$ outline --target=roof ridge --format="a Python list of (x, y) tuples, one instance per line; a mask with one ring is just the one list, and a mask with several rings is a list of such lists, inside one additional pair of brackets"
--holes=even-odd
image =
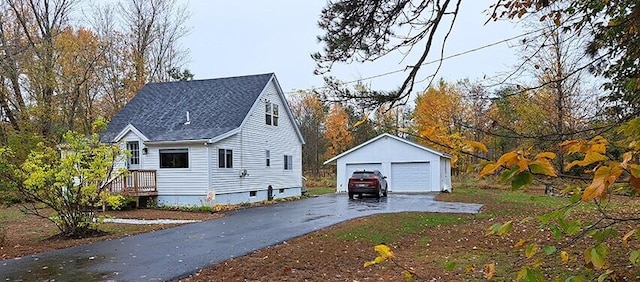
[(275, 75), (274, 71), (269, 73), (265, 73), (246, 75), (240, 75), (227, 77), (223, 77), (209, 78), (201, 79), (183, 80), (169, 81), (149, 82), (145, 84), (147, 85), (168, 84), (178, 83), (193, 82), (205, 82), (217, 80), (231, 79), (235, 79), (251, 77), (255, 77), (269, 75)]

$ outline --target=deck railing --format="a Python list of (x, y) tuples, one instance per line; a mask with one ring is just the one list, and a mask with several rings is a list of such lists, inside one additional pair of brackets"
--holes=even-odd
[(129, 170), (128, 173), (122, 174), (112, 180), (106, 187), (110, 193), (127, 195), (128, 196), (153, 196), (157, 195), (156, 176), (156, 170)]

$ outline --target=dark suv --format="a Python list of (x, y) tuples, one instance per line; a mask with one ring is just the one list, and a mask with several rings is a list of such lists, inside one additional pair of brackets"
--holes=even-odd
[(354, 194), (358, 194), (361, 199), (363, 194), (370, 194), (374, 195), (378, 198), (385, 196), (387, 196), (387, 185), (386, 176), (383, 176), (380, 172), (376, 170), (370, 171), (362, 170), (364, 171), (355, 171), (349, 179), (348, 182), (348, 193), (349, 199), (353, 199)]

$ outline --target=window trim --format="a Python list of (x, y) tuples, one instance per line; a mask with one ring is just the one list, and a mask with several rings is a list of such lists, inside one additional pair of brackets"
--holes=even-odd
[[(190, 155), (190, 149), (187, 147), (183, 147), (179, 148), (166, 148), (158, 149), (158, 158), (159, 162), (158, 165), (159, 169), (190, 169), (190, 161), (191, 159), (189, 155)], [(171, 151), (174, 153), (186, 153), (186, 167), (163, 167), (162, 157), (163, 153), (170, 153), (166, 151)]]

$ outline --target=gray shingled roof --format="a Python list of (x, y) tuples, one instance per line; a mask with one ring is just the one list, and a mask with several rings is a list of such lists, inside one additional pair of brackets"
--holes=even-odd
[[(106, 130), (101, 136), (102, 142), (111, 142), (130, 123), (143, 134), (152, 141), (200, 140), (213, 138), (239, 127), (254, 103), (274, 74), (264, 74), (203, 80), (199, 80), (172, 82), (150, 83), (143, 87), (132, 100), (127, 103), (120, 112), (113, 117)], [(191, 123), (185, 126), (187, 110), (189, 112)]]

